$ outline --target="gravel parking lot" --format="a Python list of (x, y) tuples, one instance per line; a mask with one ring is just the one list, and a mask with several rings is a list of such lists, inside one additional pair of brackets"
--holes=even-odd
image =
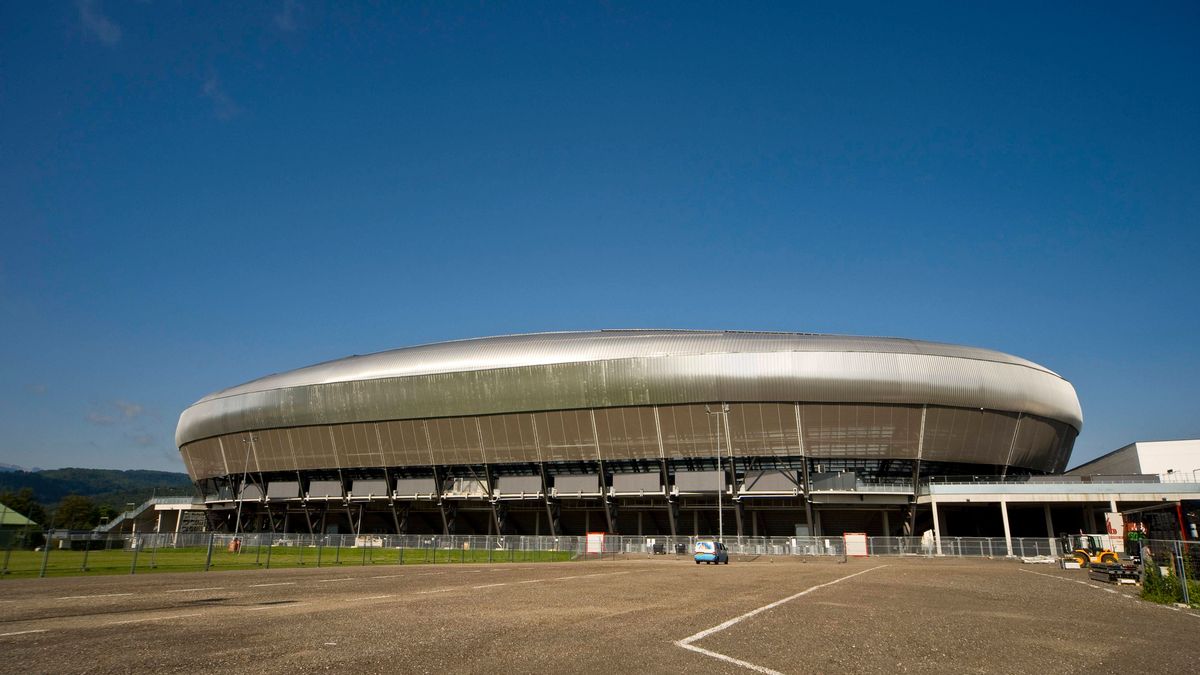
[(0, 590), (0, 672), (307, 672), (318, 670), (371, 673), (460, 671), (467, 672), (604, 671), (823, 672), (1195, 672), (1200, 614), (1141, 602), (1131, 590), (1086, 581), (1086, 573), (1005, 561), (900, 559), (851, 560), (847, 563), (762, 558), (720, 566), (697, 566), (683, 558), (528, 564), (362, 567), (54, 579), (4, 580)]

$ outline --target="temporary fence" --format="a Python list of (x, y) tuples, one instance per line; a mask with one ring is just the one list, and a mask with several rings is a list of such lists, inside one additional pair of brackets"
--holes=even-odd
[(1200, 606), (1200, 571), (1197, 564), (1200, 560), (1200, 542), (1190, 541), (1144, 540), (1139, 544), (1142, 563), (1143, 597), (1154, 601), (1165, 603), (1180, 603), (1193, 606)]

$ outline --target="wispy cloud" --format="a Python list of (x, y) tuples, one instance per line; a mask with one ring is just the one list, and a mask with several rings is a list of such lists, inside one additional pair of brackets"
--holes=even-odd
[(113, 404), (125, 418), (133, 418), (139, 416), (144, 412), (144, 407), (138, 404), (123, 400), (117, 400), (113, 402)]
[(143, 432), (139, 432), (137, 433), (126, 433), (125, 437), (141, 447), (150, 447), (156, 444), (156, 438), (151, 434)]
[(122, 38), (122, 28), (103, 13), (97, 0), (77, 0), (76, 4), (79, 14), (80, 22), (86, 34), (108, 46), (115, 46)]
[(274, 24), (280, 30), (286, 32), (293, 32), (298, 28), (297, 21), (297, 16), (303, 9), (296, 0), (283, 0), (281, 8), (273, 17)]
[(156, 416), (149, 413), (143, 405), (122, 399), (118, 399), (98, 404), (93, 404), (86, 414), (84, 419), (89, 423), (100, 426), (110, 426), (119, 422), (125, 423), (149, 414), (151, 418)]
[(117, 419), (111, 415), (104, 414), (104, 413), (94, 409), (85, 414), (85, 420), (92, 424), (100, 426), (108, 426), (114, 424)]
[(214, 108), (214, 113), (218, 119), (225, 120), (231, 119), (240, 113), (241, 109), (225, 90), (216, 72), (210, 70), (203, 83), (202, 92), (203, 96), (211, 102)]

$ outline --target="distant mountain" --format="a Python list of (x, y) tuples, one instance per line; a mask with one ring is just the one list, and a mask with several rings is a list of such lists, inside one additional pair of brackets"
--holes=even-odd
[(36, 498), (44, 507), (51, 508), (67, 495), (76, 494), (90, 497), (102, 506), (107, 505), (118, 511), (125, 510), (130, 502), (139, 504), (154, 495), (191, 495), (193, 490), (190, 478), (184, 473), (144, 470), (115, 470), (72, 468), (34, 471), (12, 470), (0, 472), (0, 492), (19, 490), (26, 487), (33, 489)]
[(23, 467), (16, 465), (0, 462), (0, 473), (4, 472), (21, 471), (36, 471), (39, 469), (27, 469)]

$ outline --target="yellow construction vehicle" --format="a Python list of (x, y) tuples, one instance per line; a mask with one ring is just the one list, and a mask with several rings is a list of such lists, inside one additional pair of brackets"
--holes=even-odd
[(1069, 559), (1073, 557), (1083, 569), (1090, 565), (1107, 564), (1115, 564), (1119, 562), (1119, 557), (1117, 553), (1103, 544), (1100, 535), (1076, 534), (1078, 535), (1061, 535), (1063, 556)]

